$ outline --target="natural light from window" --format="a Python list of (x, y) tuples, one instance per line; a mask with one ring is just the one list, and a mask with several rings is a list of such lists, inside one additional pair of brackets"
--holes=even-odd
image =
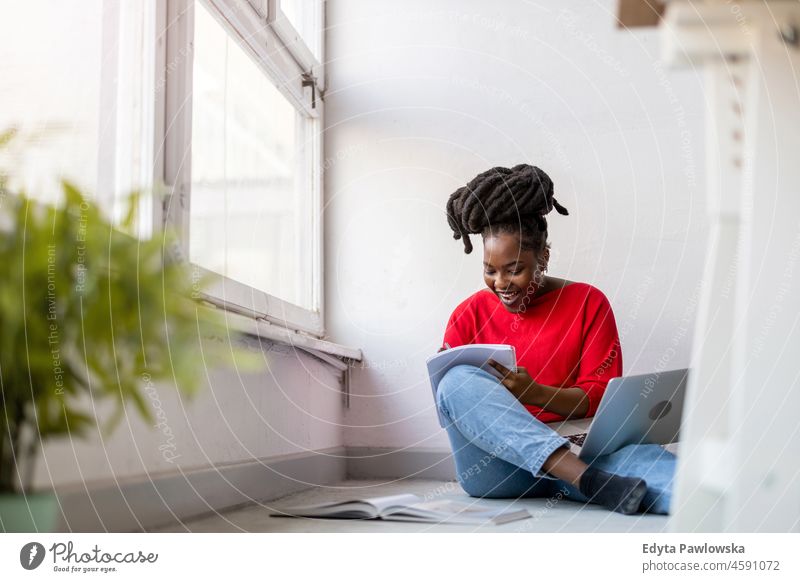
[(305, 120), (258, 66), (250, 55), (241, 48), (200, 2), (195, 3), (193, 73), (190, 237), (190, 256), (193, 263), (301, 307), (312, 308), (311, 279), (311, 191), (303, 169)]

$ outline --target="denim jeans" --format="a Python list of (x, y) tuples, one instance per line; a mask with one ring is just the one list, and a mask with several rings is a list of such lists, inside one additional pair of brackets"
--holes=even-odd
[[(569, 441), (537, 419), (490, 373), (476, 366), (458, 365), (448, 371), (439, 383), (435, 402), (447, 421), (446, 429), (453, 451), (458, 481), (467, 494), (474, 497), (502, 498), (545, 497), (558, 496), (584, 503), (588, 500), (574, 485), (542, 472), (542, 465), (553, 452), (562, 447), (569, 447)], [(657, 444), (631, 444), (613, 453), (599, 457), (592, 462), (592, 466), (617, 475), (641, 477), (647, 484), (647, 492), (642, 503), (642, 510), (666, 515), (669, 511), (676, 457)]]

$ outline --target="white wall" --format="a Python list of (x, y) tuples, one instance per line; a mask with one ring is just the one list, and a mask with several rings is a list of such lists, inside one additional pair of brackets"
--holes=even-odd
[[(343, 444), (340, 373), (306, 353), (290, 347), (275, 345), (266, 352), (267, 367), (257, 372), (238, 371), (232, 368), (211, 370), (208, 381), (191, 401), (178, 397), (176, 390), (168, 385), (156, 385), (154, 390), (143, 385), (145, 399), (155, 419), (153, 425), (146, 425), (133, 411), (107, 439), (96, 430), (83, 439), (49, 441), (36, 463), (35, 484), (40, 487), (122, 482), (152, 475), (265, 459), (271, 459), (339, 447)], [(98, 416), (107, 418), (108, 406), (98, 407)], [(250, 339), (251, 349), (257, 349), (258, 340)], [(92, 404), (87, 400), (85, 411), (92, 412)]]
[(448, 315), (459, 301), (482, 287), (480, 238), (472, 255), (464, 255), (461, 241), (453, 240), (443, 212), (448, 195), (475, 175), (493, 166), (528, 162), (542, 167), (554, 180), (557, 199), (570, 210), (570, 216), (551, 215), (552, 275), (595, 284), (611, 299), (622, 338), (625, 374), (687, 366), (705, 244), (703, 92), (697, 73), (666, 71), (659, 63), (659, 41), (655, 30), (623, 31), (615, 27), (616, 0), (527, 2), (328, 0), (328, 88), (326, 99), (326, 249), (327, 323), (334, 340), (363, 348), (366, 362), (353, 373), (351, 407), (344, 415), (346, 445), (447, 448), (446, 434), (438, 427), (423, 361), (439, 347)]

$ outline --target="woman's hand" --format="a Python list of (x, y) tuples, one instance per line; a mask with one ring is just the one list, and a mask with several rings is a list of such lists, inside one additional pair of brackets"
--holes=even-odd
[(536, 399), (536, 395), (539, 386), (530, 376), (525, 367), (517, 367), (517, 373), (513, 372), (501, 364), (490, 358), (488, 364), (504, 376), (500, 381), (521, 403), (533, 403)]
[(541, 384), (534, 381), (524, 367), (516, 367), (519, 372), (515, 373), (490, 358), (488, 364), (503, 375), (501, 382), (522, 404), (534, 405), (567, 418), (584, 418), (589, 408), (589, 401), (586, 392), (578, 387), (560, 388)]

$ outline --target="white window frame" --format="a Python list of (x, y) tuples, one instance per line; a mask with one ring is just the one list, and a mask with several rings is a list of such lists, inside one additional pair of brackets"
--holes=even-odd
[[(306, 309), (235, 280), (193, 264), (192, 268), (201, 276), (211, 275), (217, 282), (203, 294), (202, 298), (222, 308), (321, 338), (325, 336), (324, 327), (322, 189), (322, 145), (321, 130), (324, 105), (320, 94), (323, 65), (314, 59), (309, 49), (297, 51), (297, 41), (291, 46), (286, 45), (270, 22), (270, 9), (274, 22), (289, 23), (279, 17), (279, 5), (276, 0), (167, 0), (162, 40), (166, 40), (163, 69), (165, 76), (164, 90), (157, 97), (163, 101), (164, 121), (164, 181), (169, 192), (160, 211), (161, 223), (177, 232), (184, 257), (189, 258), (191, 186), (193, 32), (195, 1), (202, 1), (236, 42), (252, 56), (266, 75), (274, 81), (281, 92), (306, 118), (308, 125), (306, 135), (312, 140), (311, 205), (311, 299), (316, 309)], [(320, 19), (324, 18), (324, 3), (320, 1)]]
[(266, 5), (266, 13), (267, 21), (276, 34), (286, 46), (292, 47), (293, 55), (305, 71), (311, 71), (312, 75), (317, 81), (317, 85), (324, 93), (325, 85), (324, 65), (320, 64), (325, 62), (325, 44), (324, 40), (326, 0), (320, 0), (321, 8), (314, 16), (320, 34), (315, 40), (319, 47), (320, 57), (318, 61), (311, 51), (303, 41), (301, 36), (284, 14), (281, 6), (282, 0), (249, 0), (255, 4)]

